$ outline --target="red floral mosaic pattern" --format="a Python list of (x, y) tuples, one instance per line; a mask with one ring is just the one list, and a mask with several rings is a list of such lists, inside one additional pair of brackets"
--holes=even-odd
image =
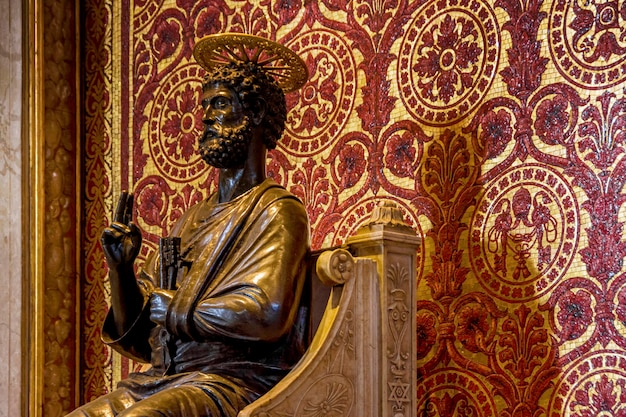
[(398, 80), (406, 110), (423, 123), (438, 125), (450, 125), (456, 123), (470, 112), (484, 96), (492, 82), (497, 67), (499, 36), (496, 20), (492, 10), (487, 3), (473, 1), (458, 2), (453, 0), (444, 5), (439, 1), (431, 1), (418, 11), (407, 32), (400, 48), (399, 76)]
[(287, 122), (287, 130), (281, 141), (283, 149), (295, 156), (317, 153), (334, 142), (338, 133), (344, 130), (349, 115), (353, 108), (356, 94), (356, 66), (349, 47), (342, 38), (330, 31), (319, 31), (306, 32), (286, 44), (304, 59), (309, 71), (309, 79), (299, 94), (288, 94), (286, 103), (290, 109)]
[(150, 159), (154, 160), (161, 176), (170, 180), (186, 180), (191, 181), (198, 178), (204, 172), (204, 164), (198, 154), (197, 149), (197, 141), (198, 133), (203, 129), (202, 113), (198, 111), (197, 104), (200, 100), (201, 92), (201, 75), (198, 66), (192, 66), (178, 69), (166, 75), (154, 93), (156, 99), (149, 104), (150, 112), (150, 121), (148, 129)]
[(484, 417), (494, 415), (496, 408), (494, 403), (491, 399), (487, 387), (468, 372), (459, 372), (458, 370), (442, 369), (425, 378), (424, 384), (419, 387), (417, 391), (419, 415), (428, 416), (469, 416)]
[(83, 278), (80, 284), (82, 300), (81, 305), (81, 348), (81, 381), (77, 386), (83, 390), (81, 401), (86, 402), (107, 392), (113, 385), (111, 367), (111, 351), (101, 342), (101, 326), (105, 316), (109, 294), (106, 282), (106, 272), (103, 252), (99, 242), (101, 233), (112, 211), (111, 194), (113, 173), (111, 154), (112, 145), (111, 130), (111, 110), (113, 101), (111, 87), (111, 66), (106, 64), (111, 62), (112, 46), (106, 37), (107, 29), (104, 24), (111, 15), (111, 5), (104, 1), (88, 1), (84, 10), (85, 26), (91, 29), (84, 35), (84, 48), (88, 52), (85, 57), (85, 98), (83, 114), (85, 122), (85, 142), (83, 148), (84, 161), (83, 170), (84, 181), (82, 203), (84, 214), (82, 250), (82, 256), (84, 260)]
[(626, 40), (623, 35), (624, 27), (626, 23), (626, 3), (622, 0), (603, 1), (597, 0), (586, 2), (560, 0), (553, 2), (549, 22), (551, 34), (548, 38), (552, 56), (561, 74), (571, 82), (584, 88), (603, 89), (623, 83), (626, 73)]
[(626, 415), (626, 358), (623, 352), (611, 350), (602, 350), (590, 355), (586, 355), (573, 363), (569, 370), (560, 377), (551, 399), (550, 417), (559, 417), (565, 415), (575, 417), (610, 416), (621, 417)]
[[(163, 0), (158, 2), (124, 0), (122, 10), (124, 48), (130, 51), (120, 81), (130, 89), (121, 92), (122, 114), (131, 124), (120, 139), (127, 159), (112, 162), (130, 175), (137, 199), (137, 221), (147, 235), (143, 258), (185, 209), (215, 188), (215, 173), (202, 166), (192, 150), (200, 125), (193, 107), (198, 94), (200, 73), (190, 57), (194, 40), (209, 33), (232, 31), (260, 34), (288, 45), (303, 56), (312, 77), (303, 89), (287, 97), (291, 112), (284, 141), (269, 155), (268, 173), (304, 201), (312, 223), (312, 243), (315, 248), (341, 243), (365, 221), (377, 201), (396, 201), (423, 240), (419, 258), (416, 343), (418, 415), (535, 416), (625, 415), (626, 281), (623, 263), (626, 247), (623, 235), (626, 172), (625, 137), (626, 130), (624, 1), (465, 0), (409, 1), (404, 0), (222, 1)], [(103, 166), (103, 184), (116, 181), (111, 166)], [(102, 268), (93, 257), (88, 260), (91, 270)], [(102, 303), (102, 292), (87, 305)], [(85, 216), (93, 223), (97, 210)], [(91, 381), (86, 396), (96, 390)]]

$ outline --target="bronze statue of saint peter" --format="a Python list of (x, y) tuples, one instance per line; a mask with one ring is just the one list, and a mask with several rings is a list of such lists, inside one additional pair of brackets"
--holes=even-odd
[(309, 249), (309, 224), (303, 203), (265, 175), (267, 149), (274, 148), (283, 131), (286, 115), (284, 92), (298, 88), (306, 79), (306, 67), (293, 51), (267, 40), (243, 34), (223, 34), (206, 37), (197, 44), (193, 55), (207, 71), (203, 86), (202, 100), (204, 131), (199, 140), (199, 150), (204, 160), (219, 170), (218, 188), (214, 194), (189, 209), (176, 223), (158, 251), (134, 274), (134, 262), (141, 247), (141, 233), (132, 220), (133, 196), (122, 193), (112, 224), (102, 233), (102, 244), (109, 270), (111, 305), (103, 327), (103, 340), (118, 351), (134, 360), (152, 364), (147, 371), (132, 374), (118, 384), (117, 389), (75, 410), (69, 416), (236, 416), (240, 410), (266, 392), (287, 374), (303, 353), (308, 343), (308, 312), (306, 299), (303, 295)]

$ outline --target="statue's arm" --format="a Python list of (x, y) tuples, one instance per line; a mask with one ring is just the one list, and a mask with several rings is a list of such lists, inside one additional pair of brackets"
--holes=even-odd
[[(140, 305), (140, 309), (133, 323), (130, 323), (123, 333), (119, 333), (116, 323), (114, 313), (112, 308), (109, 310), (102, 328), (102, 340), (108, 345), (120, 353), (136, 361), (143, 362), (150, 362), (151, 347), (149, 341), (151, 332), (155, 325), (150, 319), (150, 311), (149, 296), (146, 296), (145, 300)], [(148, 289), (145, 293), (149, 293)]]
[(309, 227), (306, 213), (301, 203), (293, 198), (279, 200), (272, 203), (258, 219), (244, 240), (238, 247), (238, 252), (230, 255), (223, 269), (232, 277), (225, 279), (226, 284), (217, 291), (199, 302), (194, 311), (193, 318), (196, 333), (209, 340), (217, 336), (254, 341), (258, 340), (275, 341), (290, 330), (296, 315), (305, 279), (307, 258), (309, 253)]
[[(134, 262), (140, 250), (142, 240), (141, 233), (137, 226), (132, 222), (133, 195), (122, 191), (111, 225), (103, 230), (101, 241), (105, 257), (109, 270), (109, 280), (111, 288), (111, 305), (103, 327), (103, 340), (113, 345), (124, 345), (121, 350), (126, 350), (130, 349), (127, 345), (136, 343), (140, 345), (145, 342), (140, 339), (147, 338), (143, 329), (136, 336), (131, 329), (138, 328), (152, 327), (148, 319), (144, 324), (147, 296), (146, 285), (140, 285), (134, 271)], [(142, 321), (142, 325), (137, 324)]]

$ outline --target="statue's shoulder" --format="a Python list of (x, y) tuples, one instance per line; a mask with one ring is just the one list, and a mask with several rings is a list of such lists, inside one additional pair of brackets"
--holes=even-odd
[(272, 179), (268, 178), (258, 187), (263, 187), (263, 189), (259, 191), (263, 192), (262, 199), (266, 201), (268, 204), (274, 201), (280, 200), (284, 200), (293, 201), (298, 205), (304, 206), (303, 202), (295, 195), (287, 190), (281, 185), (277, 183)]

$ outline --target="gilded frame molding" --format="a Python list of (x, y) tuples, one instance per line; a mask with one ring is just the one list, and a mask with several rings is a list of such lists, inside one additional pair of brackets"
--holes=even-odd
[(23, 397), (25, 401), (25, 415), (37, 417), (42, 415), (43, 401), (43, 378), (44, 358), (42, 341), (43, 331), (43, 266), (44, 253), (43, 249), (44, 235), (43, 217), (44, 213), (44, 197), (34, 191), (42, 188), (43, 182), (43, 93), (43, 64), (41, 0), (30, 0), (24, 3), (23, 38), (24, 52), (23, 91), (23, 155), (23, 207), (27, 208), (23, 223), (23, 275), (23, 352), (27, 355), (23, 363)]

